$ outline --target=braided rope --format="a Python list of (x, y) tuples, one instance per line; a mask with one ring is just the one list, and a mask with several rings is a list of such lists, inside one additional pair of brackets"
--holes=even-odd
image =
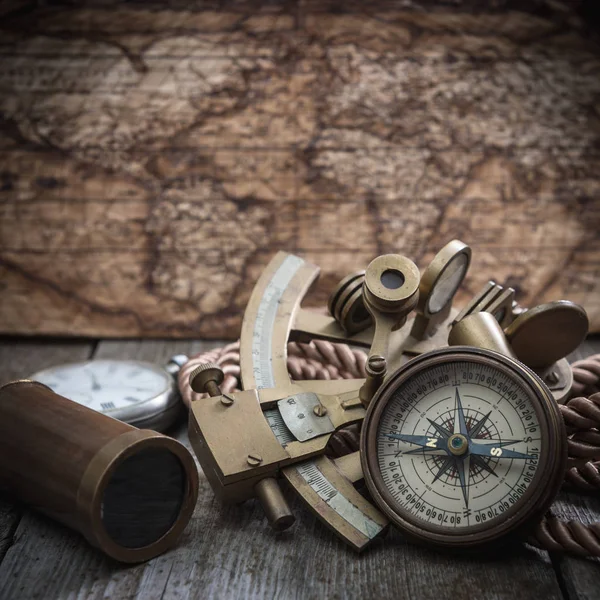
[(569, 433), (580, 430), (587, 430), (600, 427), (600, 392), (591, 395), (589, 398), (579, 396), (569, 399), (566, 404), (560, 405), (565, 424)]
[(540, 522), (528, 542), (535, 546), (551, 551), (562, 552), (566, 551), (579, 556), (600, 556), (600, 523), (583, 524), (577, 521), (563, 521), (549, 513)]
[(571, 396), (580, 396), (591, 395), (600, 392), (600, 353), (576, 362), (572, 364), (573, 377), (574, 381), (571, 390)]
[[(565, 483), (587, 491), (600, 490), (600, 461), (589, 460), (600, 458), (600, 392), (597, 388), (600, 378), (600, 354), (573, 364), (575, 397), (560, 407), (569, 435), (568, 443), (570, 467), (565, 476)], [(365, 378), (366, 353), (342, 345), (313, 339), (309, 344), (289, 343), (287, 365), (292, 380), (336, 379)], [(541, 520), (529, 541), (533, 545), (552, 551), (568, 552), (580, 556), (600, 556), (600, 523), (583, 524), (576, 521), (563, 521), (550, 514)], [(208, 362), (216, 363), (226, 375), (220, 389), (225, 393), (240, 389), (240, 346), (237, 342), (232, 344), (193, 356), (179, 373), (178, 382), (184, 402), (188, 405), (207, 396), (193, 392), (189, 384), (190, 373), (199, 365)], [(332, 437), (326, 453), (333, 456), (341, 456), (359, 449), (360, 426), (354, 425), (336, 432)], [(593, 390), (592, 395), (588, 398), (581, 396), (588, 390)]]
[(594, 492), (600, 490), (600, 461), (586, 461), (583, 465), (571, 467), (565, 474), (565, 482), (571, 486), (587, 492)]
[[(292, 380), (323, 380), (365, 378), (366, 354), (359, 350), (352, 349), (347, 345), (318, 340), (314, 340), (307, 344), (291, 342), (288, 345), (287, 367)], [(215, 363), (223, 370), (225, 377), (220, 389), (226, 393), (240, 390), (240, 341), (195, 355), (183, 366), (178, 375), (178, 383), (184, 402), (188, 406), (193, 402), (208, 396), (194, 392), (189, 385), (189, 377), (192, 371), (201, 364), (209, 362)]]

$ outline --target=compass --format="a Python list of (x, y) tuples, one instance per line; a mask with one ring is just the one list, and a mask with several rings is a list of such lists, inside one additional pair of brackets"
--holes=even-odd
[(424, 354), (408, 363), (385, 382), (372, 400), (364, 422), (361, 444), (361, 457), (366, 483), (377, 505), (391, 521), (410, 537), (429, 544), (466, 548), (522, 534), (544, 514), (555, 496), (563, 478), (567, 455), (566, 435), (559, 411), (548, 389), (535, 373), (514, 359), (494, 351), (465, 346), (446, 348)]

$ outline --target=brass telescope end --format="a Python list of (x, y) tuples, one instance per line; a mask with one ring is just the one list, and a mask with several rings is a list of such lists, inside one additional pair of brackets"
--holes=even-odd
[(0, 484), (4, 485), (17, 497), (53, 518), (82, 533), (89, 542), (116, 560), (128, 563), (143, 562), (159, 555), (174, 545), (191, 518), (198, 494), (198, 474), (193, 458), (182, 444), (155, 431), (141, 430), (97, 412), (58, 395), (44, 385), (31, 381), (19, 381), (0, 386)]

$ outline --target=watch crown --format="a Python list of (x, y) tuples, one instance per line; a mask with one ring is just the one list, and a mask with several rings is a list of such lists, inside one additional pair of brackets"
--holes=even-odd
[(183, 354), (179, 354), (171, 357), (169, 361), (165, 367), (165, 370), (173, 376), (176, 376), (181, 369), (188, 361), (189, 357)]

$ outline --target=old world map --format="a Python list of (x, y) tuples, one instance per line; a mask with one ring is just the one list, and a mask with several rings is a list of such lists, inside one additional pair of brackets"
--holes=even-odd
[(237, 337), (248, 296), (262, 269), (278, 249), (295, 253), (322, 267), (322, 276), (309, 304), (320, 307), (342, 275), (365, 267), (378, 253), (406, 254), (422, 268), (447, 241), (457, 237), (473, 247), (473, 264), (458, 302), (464, 302), (489, 279), (515, 287), (519, 301), (526, 306), (565, 297), (585, 306), (596, 331), (600, 326), (600, 49), (577, 18), (530, 12), (405, 7), (408, 3), (345, 4), (342, 12), (328, 2), (170, 4), (91, 2), (74, 7), (35, 5), (7, 11), (0, 23), (0, 329), (2, 333), (108, 336)]

